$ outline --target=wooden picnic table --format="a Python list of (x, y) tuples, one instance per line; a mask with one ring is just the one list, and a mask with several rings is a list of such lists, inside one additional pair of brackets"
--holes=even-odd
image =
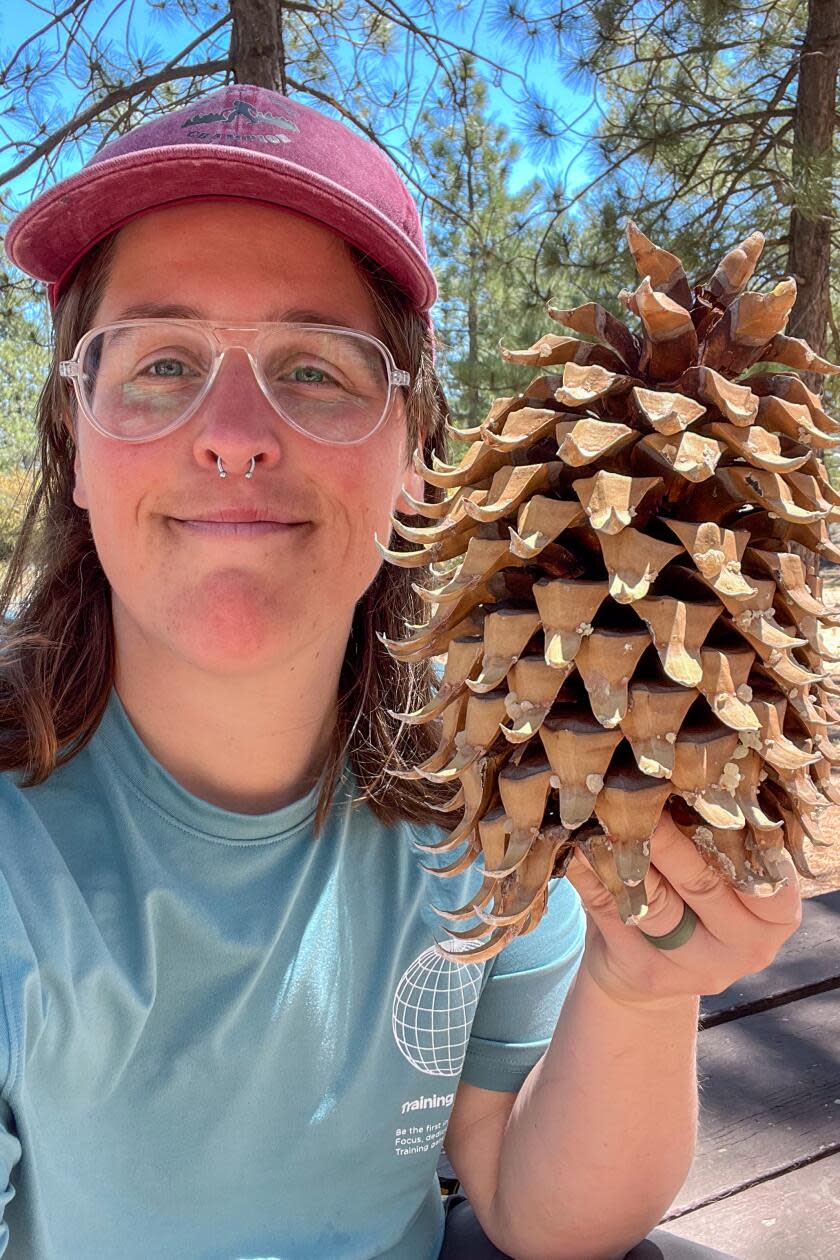
[(804, 899), (802, 925), (765, 971), (746, 977), (719, 995), (702, 999), (698, 1051), (700, 1122), (697, 1150), (690, 1174), (661, 1224), (670, 1231), (746, 1260), (840, 1260), (840, 890)]
[[(765, 971), (748, 976), (718, 995), (702, 999), (698, 1048), (700, 1123), (697, 1150), (689, 1177), (660, 1224), (664, 1229), (745, 1260), (840, 1260), (840, 894), (839, 890), (804, 900), (802, 925)], [(438, 1170), (443, 1194), (458, 1186), (444, 1155)]]

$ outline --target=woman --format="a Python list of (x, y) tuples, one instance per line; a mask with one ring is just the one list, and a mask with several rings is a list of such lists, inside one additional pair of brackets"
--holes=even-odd
[[(0, 893), (3, 899), (0, 1181), (5, 1186), (2, 1249), (15, 1257), (281, 1258), (684, 1257), (715, 1254), (652, 1229), (684, 1181), (693, 1153), (697, 1107), (694, 1056), (698, 998), (767, 963), (798, 922), (796, 877), (772, 901), (759, 903), (724, 888), (667, 820), (654, 835), (649, 936), (622, 925), (585, 861), (552, 886), (550, 908), (537, 929), (487, 964), (450, 965), (435, 954), (440, 909), (462, 905), (476, 873), (436, 880), (415, 845), (446, 824), (446, 790), (392, 774), (431, 751), (432, 732), (393, 719), (430, 696), (432, 665), (397, 666), (379, 642), (424, 619), (410, 572), (382, 563), (376, 544), (424, 492), (411, 456), (443, 454), (445, 405), (434, 371), (430, 309), (437, 294), (413, 201), (387, 158), (338, 122), (265, 89), (233, 85), (128, 134), (26, 209), (8, 230), (7, 249), (18, 266), (49, 283), (57, 350), (39, 410), (41, 473), (0, 603), (18, 608), (3, 645), (0, 702)], [(465, 1192), (441, 1205), (435, 1172), (443, 1142)]]

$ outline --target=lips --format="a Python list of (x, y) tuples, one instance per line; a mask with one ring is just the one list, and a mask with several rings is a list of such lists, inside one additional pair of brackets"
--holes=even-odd
[(252, 538), (265, 535), (283, 536), (293, 534), (303, 528), (302, 524), (295, 525), (264, 521), (250, 522), (184, 521), (177, 520), (176, 525), (180, 530), (190, 532), (196, 535), (202, 535), (220, 538)]
[(254, 524), (265, 523), (284, 525), (294, 525), (306, 523), (290, 514), (286, 515), (268, 506), (247, 506), (249, 507), (216, 509), (211, 512), (195, 512), (172, 518), (184, 523)]

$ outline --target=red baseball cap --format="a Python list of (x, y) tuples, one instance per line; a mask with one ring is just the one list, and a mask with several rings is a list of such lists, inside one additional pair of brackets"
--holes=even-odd
[(6, 253), (18, 268), (46, 284), (52, 309), (80, 259), (100, 240), (139, 215), (179, 202), (214, 199), (252, 200), (288, 209), (326, 226), (387, 269), (433, 328), (429, 310), (438, 296), (435, 277), (430, 268), (416, 204), (392, 162), (380, 148), (341, 123), (279, 93), (252, 85), (232, 85), (208, 94), (158, 119), (140, 126), (103, 147), (81, 170), (45, 191), (11, 221), (5, 240)]

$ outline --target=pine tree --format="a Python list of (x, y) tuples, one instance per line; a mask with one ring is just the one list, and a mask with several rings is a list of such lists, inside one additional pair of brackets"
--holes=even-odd
[[(596, 85), (602, 112), (593, 147), (598, 153), (588, 191), (578, 193), (572, 216), (577, 225), (570, 253), (593, 263), (585, 288), (609, 300), (621, 282), (615, 263), (621, 227), (631, 217), (646, 231), (668, 238), (690, 275), (697, 274), (709, 256), (758, 229), (767, 241), (759, 282), (795, 275), (799, 292), (788, 330), (830, 357), (840, 356), (840, 283), (829, 257), (840, 245), (835, 158), (840, 130), (836, 105), (840, 42), (840, 7), (835, 0), (650, 0), (564, 0), (531, 26), (558, 33), (558, 68), (573, 81)], [(572, 229), (567, 214), (575, 199), (566, 197), (558, 208), (557, 221), (568, 234)], [(513, 4), (508, 19), (512, 31), (525, 29), (525, 12)], [(808, 378), (811, 388), (821, 388), (824, 382)]]
[(518, 374), (502, 359), (497, 346), (502, 333), (526, 341), (538, 335), (545, 313), (534, 304), (529, 275), (537, 239), (531, 218), (542, 190), (537, 180), (513, 194), (508, 190), (513, 166), (521, 151), (505, 126), (497, 124), (487, 113), (487, 89), (471, 57), (463, 56), (456, 77), (421, 116), (411, 149), (428, 174), (427, 186), (436, 203), (425, 208), (427, 244), (442, 296), (435, 308), (436, 336), (440, 348), (442, 375), (455, 425), (471, 425), (482, 420), (492, 397), (517, 388)]
[(34, 459), (35, 445), (34, 420), (37, 397), (46, 374), (48, 359), (48, 337), (46, 313), (43, 302), (33, 295), (29, 285), (17, 286), (9, 276), (0, 272), (0, 569), (11, 551), (21, 520), (29, 470)]

